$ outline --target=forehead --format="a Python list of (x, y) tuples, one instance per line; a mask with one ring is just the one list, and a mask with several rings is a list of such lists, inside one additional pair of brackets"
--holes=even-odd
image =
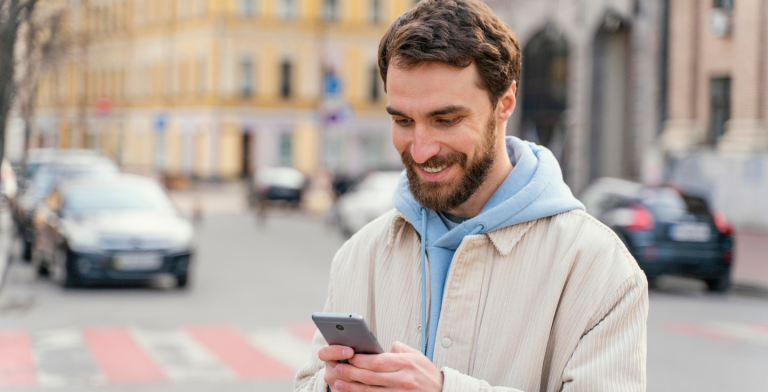
[(441, 63), (424, 63), (406, 69), (393, 64), (389, 67), (387, 75), (387, 94), (389, 106), (405, 112), (414, 111), (422, 112), (449, 105), (462, 105), (467, 107), (478, 108), (486, 106), (490, 107), (487, 92), (478, 86), (478, 73), (474, 63), (464, 68), (457, 68)]

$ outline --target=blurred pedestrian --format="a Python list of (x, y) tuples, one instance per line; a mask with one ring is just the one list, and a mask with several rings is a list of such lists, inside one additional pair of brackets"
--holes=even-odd
[(520, 47), (514, 33), (480, 0), (425, 0), (395, 20), (379, 44), (379, 65), (387, 92), (394, 144), (407, 170), (394, 197), (395, 209), (364, 227), (343, 246), (334, 259), (325, 311), (362, 314), (383, 347), (391, 347), (390, 354), (355, 355), (350, 347), (328, 346), (320, 334), (314, 336), (312, 360), (297, 373), (296, 391), (395, 391), (645, 391), (647, 284), (645, 276), (614, 232), (588, 215), (563, 180), (558, 162), (548, 149), (505, 134), (507, 122), (514, 110), (521, 67)]

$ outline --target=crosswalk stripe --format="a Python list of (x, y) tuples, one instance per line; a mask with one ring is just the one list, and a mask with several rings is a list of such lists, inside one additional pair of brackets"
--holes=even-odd
[(37, 385), (37, 380), (34, 360), (30, 337), (26, 331), (14, 330), (7, 330), (5, 331), (0, 331), (0, 387), (14, 387), (33, 386)]
[(254, 332), (249, 335), (250, 341), (257, 347), (269, 355), (275, 358), (285, 365), (295, 370), (301, 368), (310, 358), (311, 347), (310, 343), (303, 339), (298, 338), (293, 334), (283, 329), (266, 329)]
[(275, 361), (251, 345), (246, 337), (233, 327), (223, 326), (192, 326), (185, 329), (192, 337), (209, 350), (232, 369), (238, 377), (246, 379), (283, 380), (290, 379), (294, 376), (293, 370)]
[(89, 387), (105, 385), (107, 381), (106, 377), (100, 370), (84, 341), (81, 332), (77, 329), (55, 329), (36, 332), (32, 334), (32, 345), (35, 354), (39, 384), (43, 387)]
[(206, 381), (210, 382), (234, 380), (235, 376), (233, 372), (222, 364), (218, 359), (183, 330), (162, 331), (139, 329), (134, 329), (134, 333), (137, 339), (161, 364), (172, 381), (180, 382), (189, 381)]
[(139, 346), (128, 328), (114, 327), (98, 327), (96, 328), (83, 328), (83, 334), (86, 342), (97, 363), (104, 372), (111, 384), (140, 384), (161, 382), (167, 379), (162, 369), (148, 353)]

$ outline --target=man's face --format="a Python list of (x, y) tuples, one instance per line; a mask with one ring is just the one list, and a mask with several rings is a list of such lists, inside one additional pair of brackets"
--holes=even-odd
[(478, 87), (476, 68), (474, 64), (460, 70), (440, 63), (426, 63), (409, 69), (403, 69), (394, 65), (390, 66), (387, 77), (388, 111), (392, 117), (393, 143), (400, 154), (408, 176), (411, 193), (423, 206), (438, 211), (449, 211), (464, 203), (482, 184), (493, 166), (497, 142), (495, 112), (492, 108), (486, 91)]

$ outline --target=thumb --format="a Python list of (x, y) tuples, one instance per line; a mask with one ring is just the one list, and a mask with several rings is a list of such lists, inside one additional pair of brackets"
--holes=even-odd
[(393, 344), (391, 351), (390, 349), (391, 354), (392, 353), (410, 353), (421, 354), (421, 352), (401, 342), (397, 341)]

